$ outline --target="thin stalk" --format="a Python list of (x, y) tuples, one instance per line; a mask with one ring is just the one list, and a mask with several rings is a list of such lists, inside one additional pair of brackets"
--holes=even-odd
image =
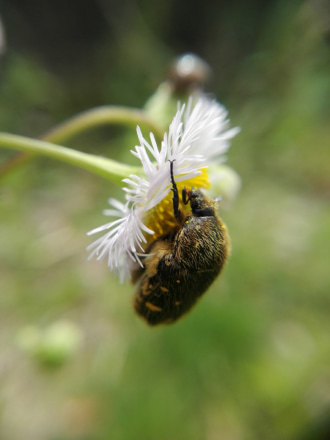
[(82, 152), (65, 147), (57, 145), (44, 141), (6, 133), (0, 133), (0, 147), (17, 150), (31, 154), (39, 154), (71, 164), (87, 170), (118, 184), (126, 177), (130, 174), (141, 174), (143, 168), (134, 167), (105, 158)]
[[(66, 141), (81, 134), (86, 131), (99, 126), (106, 125), (114, 125), (135, 126), (139, 125), (143, 128), (149, 129), (160, 141), (163, 137), (163, 133), (160, 129), (148, 116), (145, 111), (138, 109), (116, 106), (103, 106), (91, 109), (74, 116), (55, 127), (40, 137), (41, 140), (57, 144), (66, 143)], [(21, 150), (13, 157), (5, 162), (0, 168), (0, 178), (16, 167), (30, 160), (33, 156), (32, 152), (25, 150)]]

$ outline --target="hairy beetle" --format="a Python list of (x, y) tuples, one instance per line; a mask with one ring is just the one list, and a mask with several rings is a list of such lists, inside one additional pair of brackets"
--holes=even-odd
[(212, 283), (219, 274), (228, 256), (229, 250), (229, 239), (226, 228), (216, 213), (216, 202), (205, 196), (200, 190), (182, 190), (182, 202), (186, 205), (190, 202), (191, 214), (186, 215), (179, 208), (179, 196), (173, 173), (173, 161), (170, 165), (173, 198), (173, 205), (174, 215), (178, 225), (177, 229), (157, 239), (148, 246), (145, 259), (143, 260), (144, 268), (132, 275), (133, 281), (140, 277), (134, 298), (134, 310), (151, 325), (174, 322), (189, 310)]

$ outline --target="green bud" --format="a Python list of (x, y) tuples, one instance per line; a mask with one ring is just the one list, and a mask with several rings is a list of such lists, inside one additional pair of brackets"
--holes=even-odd
[(42, 330), (35, 326), (31, 325), (25, 327), (19, 332), (18, 339), (18, 343), (21, 348), (31, 355), (41, 363), (48, 366), (59, 366), (67, 361), (77, 352), (82, 340), (82, 335), (80, 329), (75, 325), (68, 321), (57, 321), (46, 328)]

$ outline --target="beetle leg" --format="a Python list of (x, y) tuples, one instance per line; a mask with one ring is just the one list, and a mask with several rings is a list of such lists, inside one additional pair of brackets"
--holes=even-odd
[(174, 215), (177, 220), (181, 220), (181, 212), (179, 209), (179, 196), (177, 186), (174, 179), (173, 170), (173, 163), (175, 159), (171, 161), (170, 162), (170, 171), (172, 186), (171, 190), (173, 191), (173, 205)]
[(185, 187), (182, 191), (182, 200), (184, 204), (185, 205), (186, 205), (190, 202), (191, 198), (191, 190), (187, 190)]

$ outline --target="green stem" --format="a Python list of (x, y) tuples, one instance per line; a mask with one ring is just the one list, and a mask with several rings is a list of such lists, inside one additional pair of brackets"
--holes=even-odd
[(28, 153), (36, 154), (40, 154), (80, 167), (107, 179), (117, 184), (120, 184), (121, 180), (131, 174), (141, 174), (142, 168), (138, 167), (134, 167), (105, 158), (100, 157), (61, 146), (52, 144), (48, 142), (5, 133), (0, 133), (0, 147), (18, 150)]
[[(145, 111), (138, 109), (116, 106), (103, 106), (91, 109), (81, 113), (65, 121), (46, 133), (41, 138), (42, 140), (54, 143), (61, 143), (90, 129), (99, 126), (113, 124), (123, 125), (136, 127), (138, 125), (152, 131), (156, 138), (162, 140), (163, 133), (160, 129), (150, 118)], [(18, 148), (22, 150), (0, 167), (0, 178), (17, 166), (26, 162), (33, 156), (28, 149)], [(11, 149), (16, 147), (7, 147)]]
[(98, 126), (110, 124), (115, 124), (135, 127), (138, 125), (147, 128), (161, 141), (163, 134), (160, 129), (148, 116), (145, 111), (138, 109), (116, 106), (103, 106), (88, 110), (77, 115), (60, 124), (42, 136), (42, 139), (50, 142), (61, 143), (64, 141), (85, 131)]

